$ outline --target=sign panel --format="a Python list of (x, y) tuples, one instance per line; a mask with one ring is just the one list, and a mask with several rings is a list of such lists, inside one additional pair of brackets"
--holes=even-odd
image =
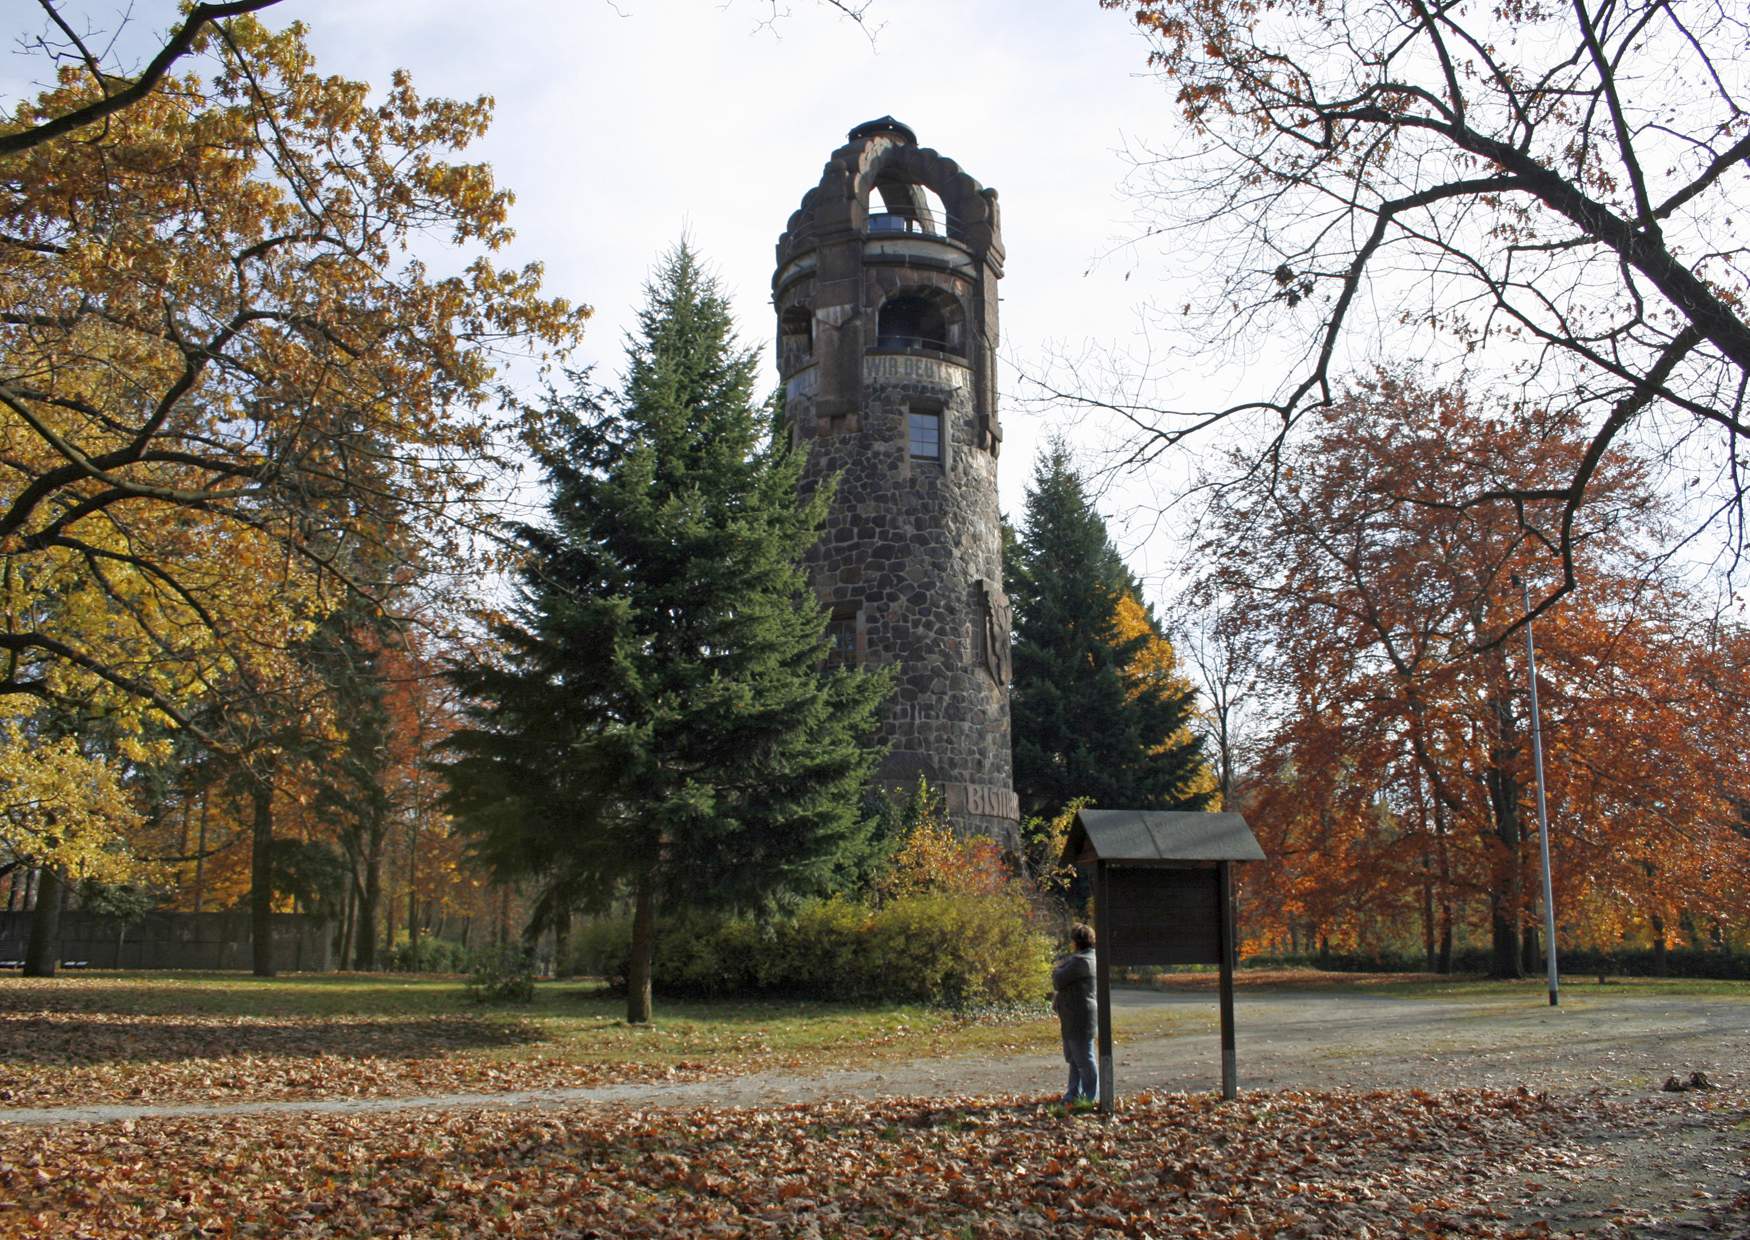
[(1117, 966), (1138, 966), (1221, 963), (1221, 912), (1219, 872), (1215, 869), (1174, 869), (1109, 865), (1106, 869), (1107, 931), (1102, 935), (1099, 952)]

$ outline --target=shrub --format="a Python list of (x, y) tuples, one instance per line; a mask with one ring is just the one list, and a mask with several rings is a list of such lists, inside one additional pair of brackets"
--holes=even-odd
[(504, 945), (477, 950), (473, 955), (470, 976), (466, 989), (469, 998), (480, 1003), (530, 1003), (534, 997), (533, 959), (527, 949), (519, 945)]
[(1022, 1002), (1036, 998), (1048, 989), (1049, 944), (1030, 925), (1025, 900), (1015, 893), (974, 896), (929, 893), (896, 899), (878, 912), (871, 925), (868, 962), (882, 998), (903, 999), (960, 1007), (981, 1004)]
[[(780, 995), (827, 999), (916, 1002), (962, 1007), (1036, 1002), (1047, 989), (1049, 943), (1031, 924), (1025, 899), (1013, 890), (992, 894), (921, 893), (896, 897), (879, 906), (838, 898), (807, 902), (787, 915), (770, 918), (692, 912), (659, 919), (653, 982), (662, 993), (693, 996)], [(630, 925), (621, 920), (594, 923), (578, 935), (574, 959), (579, 971), (608, 978), (611, 984), (623, 986)]]
[(658, 926), (655, 983), (666, 991), (711, 997), (745, 993), (758, 989), (756, 978), (768, 945), (761, 927), (750, 917), (690, 912), (662, 920)]
[(792, 915), (776, 925), (770, 950), (758, 959), (760, 968), (754, 981), (761, 991), (844, 999), (885, 997), (871, 972), (871, 936), (875, 914), (868, 904), (842, 898), (806, 902)]
[(631, 926), (629, 918), (605, 918), (587, 922), (573, 929), (569, 949), (569, 968), (572, 975), (603, 978), (613, 989), (621, 990), (625, 987), (630, 959)]
[(460, 943), (427, 935), (414, 943), (403, 941), (396, 944), (389, 956), (388, 967), (391, 971), (425, 973), (454, 973), (463, 971), (468, 962), (468, 952)]
[(1015, 879), (996, 840), (983, 836), (963, 836), (954, 831), (946, 819), (941, 795), (920, 778), (919, 785), (903, 810), (904, 832), (884, 874), (874, 884), (881, 897), (892, 898), (931, 892), (982, 896), (998, 894), (1008, 888)]

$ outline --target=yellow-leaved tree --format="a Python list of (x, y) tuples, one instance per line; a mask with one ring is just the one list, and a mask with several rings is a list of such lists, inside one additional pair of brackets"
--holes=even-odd
[[(376, 95), (365, 83), (318, 73), (299, 24), (273, 30), (237, 6), (201, 6), (173, 34), (179, 69), (133, 83), (86, 56), (58, 57), (49, 88), (0, 121), (0, 713), (17, 720), (51, 708), (75, 731), (99, 717), (120, 761), (147, 762), (167, 731), (194, 735), (253, 782), (256, 847), (270, 838), (274, 778), (312, 733), (331, 744), (338, 725), (324, 718), (300, 651), (323, 618), (348, 597), (389, 607), (394, 583), (468, 559), (502, 452), (520, 428), (498, 378), (505, 356), (544, 362), (572, 344), (588, 310), (541, 295), (539, 268), (499, 269), (490, 258), (508, 239), (509, 197), (486, 166), (454, 157), (487, 128), (491, 102), (422, 99), (403, 73)], [(0, 762), (0, 779), (13, 776), (40, 733), (23, 726)], [(254, 868), (258, 915), (269, 908), (262, 861)]]
[[(1148, 693), (1175, 699), (1195, 694), (1195, 687), (1182, 669), (1173, 646), (1133, 592), (1126, 590), (1119, 595), (1114, 611), (1114, 626), (1121, 641), (1135, 651), (1121, 669), (1132, 700)], [(1202, 807), (1212, 811), (1222, 809), (1219, 781), (1214, 770), (1205, 762), (1199, 762), (1188, 775), (1183, 791), (1186, 796), (1208, 798)], [(1197, 745), (1198, 737), (1188, 722), (1162, 739), (1150, 752), (1164, 754)]]
[(82, 752), (75, 737), (44, 738), (28, 736), (17, 722), (0, 725), (0, 747), (6, 758), (0, 765), (0, 845), (14, 855), (27, 857), (74, 877), (117, 883), (138, 877), (140, 867), (127, 848), (127, 833), (139, 817), (113, 763)]

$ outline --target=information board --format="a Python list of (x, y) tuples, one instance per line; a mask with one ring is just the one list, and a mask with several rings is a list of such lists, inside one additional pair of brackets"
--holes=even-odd
[(1221, 919), (1219, 875), (1217, 869), (1178, 869), (1109, 865), (1105, 874), (1109, 937), (1102, 937), (1101, 951), (1110, 953), (1112, 964), (1119, 966), (1155, 966), (1221, 963)]

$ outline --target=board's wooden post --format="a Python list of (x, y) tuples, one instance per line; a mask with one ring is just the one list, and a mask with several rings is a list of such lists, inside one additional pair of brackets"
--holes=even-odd
[(1111, 1115), (1115, 1108), (1115, 1091), (1113, 1077), (1113, 1044), (1111, 1022), (1111, 969), (1108, 937), (1112, 923), (1108, 897), (1107, 865), (1100, 861), (1095, 868), (1095, 906), (1096, 966), (1098, 1081), (1100, 1108), (1104, 1114)]
[(1237, 1065), (1234, 1008), (1234, 980), (1236, 954), (1231, 862), (1218, 862), (1220, 914), (1220, 1028), (1222, 1063), (1221, 1088), (1223, 1099), (1233, 1100), (1237, 1092)]

